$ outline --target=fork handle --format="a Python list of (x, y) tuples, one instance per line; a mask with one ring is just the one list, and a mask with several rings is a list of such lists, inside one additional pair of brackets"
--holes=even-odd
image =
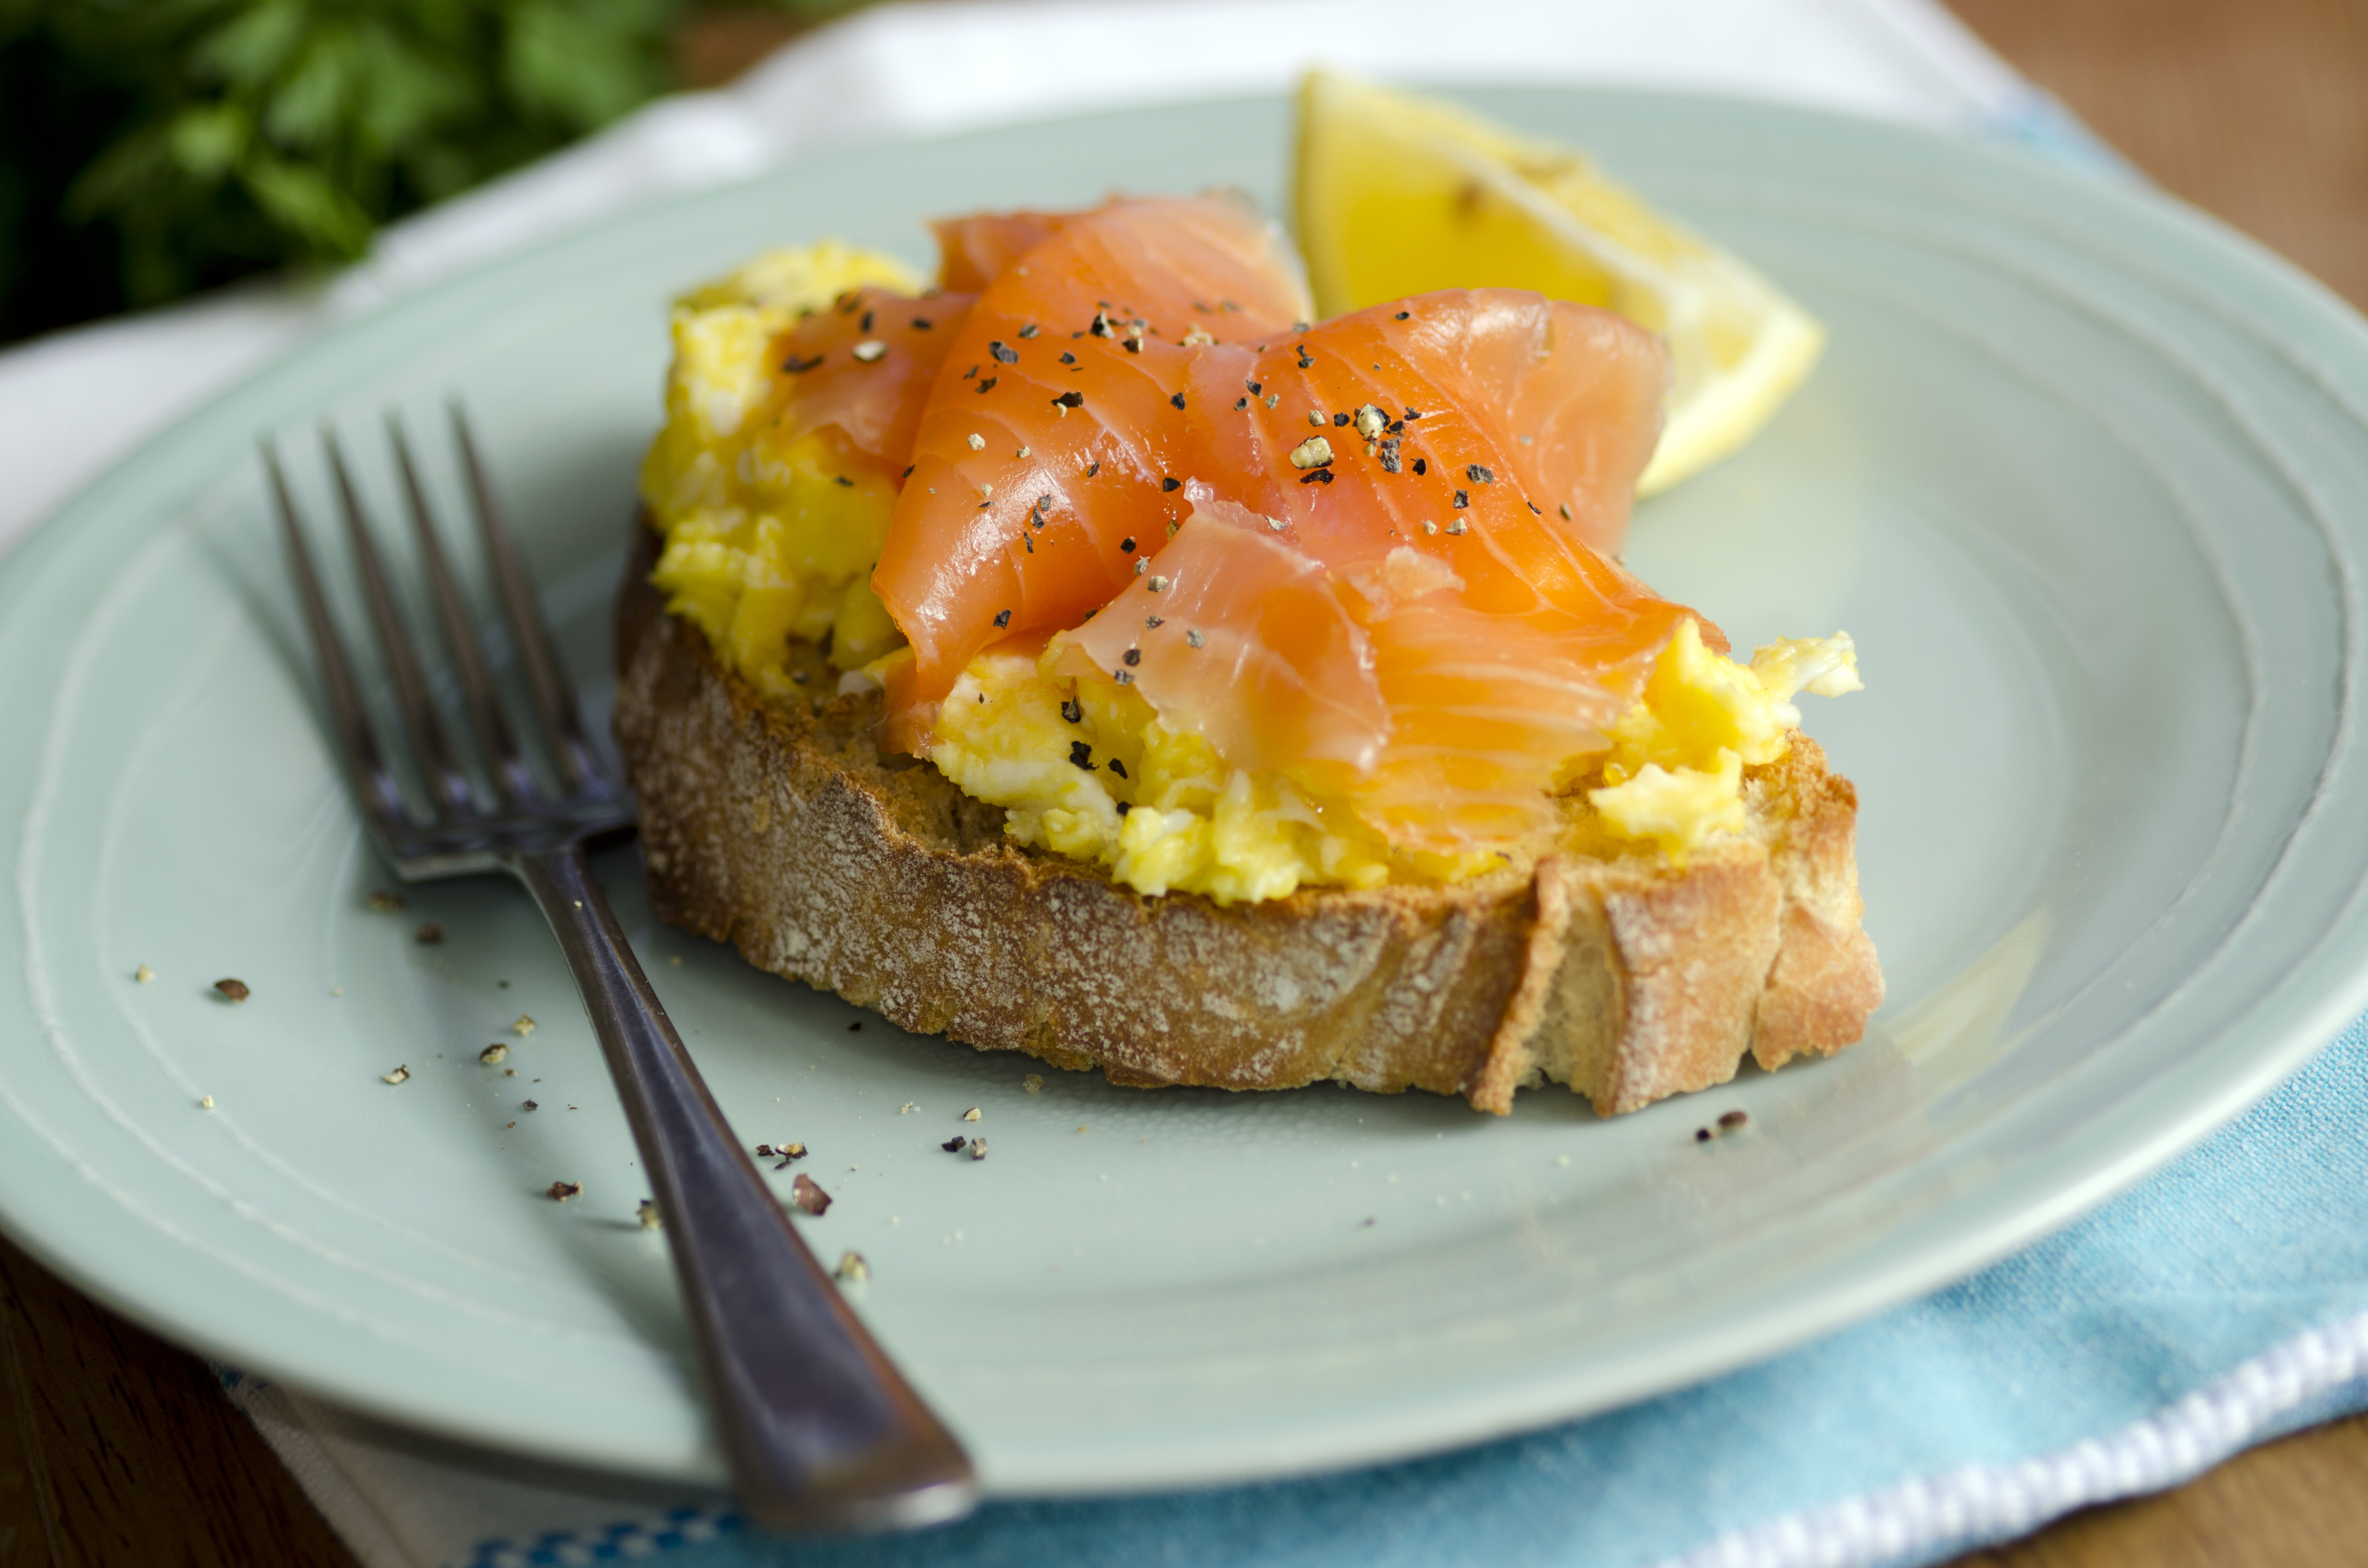
[(959, 1517), (975, 1501), (975, 1483), (968, 1457), (871, 1340), (730, 1130), (657, 1000), (578, 846), (516, 857), (511, 868), (541, 904), (563, 947), (628, 1114), (671, 1248), (741, 1508), (755, 1523), (785, 1528), (899, 1528)]

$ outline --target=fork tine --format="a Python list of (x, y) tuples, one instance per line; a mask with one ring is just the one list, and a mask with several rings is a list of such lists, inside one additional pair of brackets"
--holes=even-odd
[(456, 398), (449, 404), (454, 437), (466, 472), (485, 552), (494, 569), (505, 610), (546, 733), (575, 789), (588, 793), (608, 793), (607, 783), (586, 740), (577, 702), (529, 580), (509, 537), (461, 404)]
[(404, 625), (335, 431), (324, 424), (320, 434), (328, 456), (370, 619), (397, 691), (398, 704), (417, 760), (427, 778), (439, 815), (472, 815), (475, 803), (467, 778), (455, 763), (427, 690), (408, 633)]
[(284, 546), (330, 705), (334, 725), (359, 800), (381, 834), (392, 835), (412, 825), (397, 780), (385, 764), (327, 606), (273, 441), (267, 436), (257, 441), (276, 504)]
[(471, 723), (503, 799), (514, 802), (529, 802), (539, 794), (536, 782), (519, 750), (490, 678), (472, 620), (452, 576), (399, 415), (389, 410), (386, 422), (427, 574), (432, 588), (444, 641), (452, 657)]

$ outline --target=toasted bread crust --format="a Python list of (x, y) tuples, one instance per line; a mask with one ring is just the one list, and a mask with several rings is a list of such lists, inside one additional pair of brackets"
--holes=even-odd
[(662, 919), (737, 947), (749, 962), (875, 1008), (904, 1028), (1104, 1074), (1119, 1085), (1284, 1088), (1333, 1079), (1372, 1091), (1459, 1094), (1482, 1111), (1508, 1113), (1517, 1086), (1565, 1081), (1608, 1115), (1731, 1079), (1748, 1049), (1766, 1067), (1856, 1041), (1883, 991), (1873, 948), (1859, 926), (1851, 786), (1826, 772), (1821, 750), (1797, 734), (1786, 759), (1746, 773), (1753, 833), (1714, 842), (1680, 870), (1655, 858), (1568, 853), (1452, 886), (1304, 890), (1284, 899), (1222, 907), (1197, 894), (1140, 895), (1090, 867), (1009, 844), (998, 811), (968, 798), (926, 763), (882, 755), (872, 740), (876, 693), (797, 706), (769, 703), (715, 661), (699, 631), (662, 609), (645, 540), (628, 565), (618, 605), (616, 734), (639, 801), (648, 888)]

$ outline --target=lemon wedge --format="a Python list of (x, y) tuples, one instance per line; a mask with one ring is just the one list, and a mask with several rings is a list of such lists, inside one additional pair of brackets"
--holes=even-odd
[(1311, 71), (1302, 85), (1294, 181), (1295, 222), (1317, 308), (1327, 316), (1416, 292), (1445, 288), (1516, 287), (1613, 310), (1661, 335), (1671, 352), (1673, 381), (1661, 441), (1639, 484), (1640, 494), (1662, 491), (1738, 449), (1767, 423), (1812, 369), (1824, 345), (1823, 327), (1746, 263), (1654, 210), (1574, 150), (1516, 133), (1438, 102)]

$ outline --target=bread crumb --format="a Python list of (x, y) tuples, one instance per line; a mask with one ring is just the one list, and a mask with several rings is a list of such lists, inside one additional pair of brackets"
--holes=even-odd
[(154, 972), (147, 964), (142, 963), (134, 970), (133, 978), (136, 983), (142, 984), (152, 983), (155, 978)]
[(415, 939), (419, 945), (433, 946), (441, 944), (444, 938), (444, 933), (440, 924), (427, 923), (420, 926), (415, 933)]
[(199, 1108), (210, 1111), (215, 1108), (214, 1097), (209, 1094), (201, 1096), (199, 1102)]
[(655, 1230), (661, 1228), (662, 1221), (655, 1205), (653, 1200), (645, 1199), (637, 1205), (636, 1217), (641, 1227), (645, 1230)]
[(832, 1200), (825, 1191), (803, 1173), (794, 1178), (790, 1200), (809, 1214), (819, 1217), (826, 1211)]
[(1749, 1119), (1748, 1113), (1740, 1109), (1734, 1109), (1721, 1114), (1717, 1120), (1717, 1125), (1722, 1131), (1730, 1131), (1737, 1130), (1747, 1125)]
[(1076, 1133), (1081, 1134), (1087, 1132), (1087, 1124), (1079, 1124), (1075, 1130)]
[(964, 1112), (961, 1119), (969, 1122), (977, 1122), (981, 1120), (981, 1108), (974, 1106)]
[(867, 1262), (860, 1253), (850, 1250), (843, 1253), (834, 1271), (837, 1278), (851, 1282), (862, 1282), (869, 1280), (870, 1273)]
[(381, 1075), (381, 1082), (391, 1085), (399, 1085), (407, 1081), (411, 1075), (407, 1065), (399, 1065), (390, 1073)]
[(368, 896), (366, 901), (368, 908), (372, 912), (385, 914), (400, 913), (405, 908), (405, 900), (399, 894), (384, 890), (373, 890)]
[(987, 1153), (987, 1143), (985, 1139), (980, 1137), (971, 1141), (968, 1146), (969, 1156), (974, 1161), (984, 1160)]
[(233, 978), (223, 978), (214, 983), (213, 988), (231, 1003), (244, 1003), (251, 994), (250, 988), (243, 981)]
[(512, 1027), (515, 1032), (522, 1038), (529, 1036), (535, 1031), (536, 1024), (530, 1016), (521, 1014)]
[(905, 1102), (900, 1107), (899, 1115), (905, 1115), (912, 1113), (916, 1108), (915, 1102)]
[(1043, 1088), (1044, 1081), (1041, 1074), (1030, 1074), (1022, 1079), (1022, 1087), (1026, 1093), (1032, 1096), (1041, 1094)]
[(484, 1048), (478, 1055), (479, 1062), (489, 1065), (496, 1064), (505, 1060), (508, 1052), (507, 1044), (500, 1042), (495, 1042)]
[(554, 1180), (546, 1190), (546, 1196), (554, 1201), (563, 1202), (579, 1196), (583, 1188), (580, 1183)]

